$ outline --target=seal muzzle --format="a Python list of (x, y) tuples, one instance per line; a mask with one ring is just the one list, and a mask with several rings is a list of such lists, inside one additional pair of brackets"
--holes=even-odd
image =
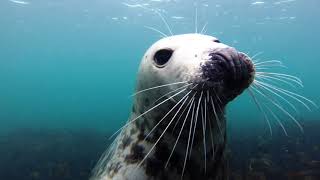
[(201, 68), (202, 72), (202, 78), (204, 81), (205, 86), (214, 88), (218, 86), (222, 86), (226, 89), (236, 92), (240, 92), (246, 88), (252, 83), (255, 71), (252, 63), (249, 57), (243, 53), (239, 52), (235, 48), (227, 47), (229, 48), (219, 49), (209, 53), (209, 59), (203, 64)]

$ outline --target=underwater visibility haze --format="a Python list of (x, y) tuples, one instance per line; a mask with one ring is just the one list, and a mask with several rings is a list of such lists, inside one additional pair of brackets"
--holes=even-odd
[[(261, 95), (258, 101), (266, 105), (267, 119), (247, 90), (227, 106), (228, 142), (230, 157), (231, 179), (239, 180), (250, 179), (289, 179), (320, 178), (320, 143), (318, 130), (320, 126), (320, 110), (315, 106), (320, 104), (319, 62), (320, 22), (320, 2), (316, 0), (267, 0), (263, 1), (247, 0), (98, 0), (85, 1), (81, 0), (1, 0), (0, 5), (0, 144), (0, 179), (88, 179), (94, 166), (111, 141), (108, 137), (125, 124), (129, 117), (139, 64), (146, 50), (164, 34), (182, 34), (200, 32), (218, 38), (221, 42), (249, 55), (256, 63), (267, 62), (269, 70), (260, 70), (287, 74), (292, 76), (274, 76), (273, 82), (277, 81), (279, 86), (312, 100), (314, 104), (307, 100), (289, 93), (292, 97), (283, 95), (289, 102), (281, 100), (279, 91), (272, 95), (285, 108), (295, 107), (288, 115)], [(299, 84), (293, 88), (291, 84), (276, 80), (280, 78)], [(275, 117), (280, 117), (286, 130), (279, 123)], [(299, 100), (307, 104), (307, 108)]]

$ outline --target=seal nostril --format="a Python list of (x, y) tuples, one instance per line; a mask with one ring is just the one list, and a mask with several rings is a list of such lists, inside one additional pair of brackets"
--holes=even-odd
[(227, 71), (228, 71), (232, 68), (230, 63), (228, 62), (228, 58), (223, 55), (224, 54), (216, 53), (211, 53), (210, 56), (211, 57), (210, 60), (213, 61), (217, 64), (223, 68)]
[(247, 88), (252, 83), (254, 74), (254, 70), (253, 65), (251, 61), (248, 56), (242, 53), (238, 53), (238, 57), (235, 59), (234, 60), (236, 63), (236, 69), (235, 78), (231, 78), (229, 79), (227, 84), (230, 89), (236, 89), (241, 90)]
[(223, 55), (215, 53), (211, 53), (213, 54), (210, 54), (210, 58), (211, 56), (210, 60), (213, 61), (222, 62), (226, 60), (226, 59)]

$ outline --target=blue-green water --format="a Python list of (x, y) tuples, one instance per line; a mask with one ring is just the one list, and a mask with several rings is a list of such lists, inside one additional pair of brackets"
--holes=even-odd
[[(169, 33), (162, 21), (157, 15), (136, 5), (148, 8), (159, 8), (175, 34), (195, 32), (195, 1), (187, 0), (165, 0), (161, 1), (137, 0), (118, 1), (114, 0), (93, 0), (89, 1), (69, 0), (33, 0), (19, 1), (1, 0), (0, 5), (0, 131), (4, 134), (21, 129), (28, 129), (48, 131), (46, 129), (79, 131), (89, 129), (94, 132), (113, 132), (127, 120), (131, 104), (130, 96), (134, 90), (135, 78), (142, 55), (151, 44), (161, 37), (143, 26), (152, 26), (164, 32)], [(258, 58), (264, 60), (279, 59), (289, 68), (282, 71), (297, 76), (303, 80), (305, 86), (295, 91), (320, 104), (319, 90), (320, 30), (320, 2), (316, 0), (269, 0), (257, 2), (249, 0), (199, 0), (197, 4), (199, 30), (208, 22), (207, 34), (218, 37), (221, 41), (251, 55), (263, 52)], [(261, 114), (247, 94), (245, 94), (228, 106), (229, 126), (230, 132), (249, 134), (254, 131), (263, 135), (267, 125)], [(299, 119), (303, 124), (319, 121), (320, 111), (314, 108), (312, 112), (301, 108)], [(297, 130), (292, 122), (288, 127)], [(99, 148), (96, 153), (101, 153)]]

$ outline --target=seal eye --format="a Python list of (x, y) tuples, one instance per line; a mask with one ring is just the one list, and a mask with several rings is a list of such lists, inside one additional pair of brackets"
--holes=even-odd
[(157, 51), (154, 56), (154, 62), (155, 62), (157, 66), (162, 67), (169, 61), (173, 53), (173, 50), (169, 49), (163, 49), (158, 51)]
[(212, 40), (217, 43), (222, 43), (217, 39), (216, 40)]

